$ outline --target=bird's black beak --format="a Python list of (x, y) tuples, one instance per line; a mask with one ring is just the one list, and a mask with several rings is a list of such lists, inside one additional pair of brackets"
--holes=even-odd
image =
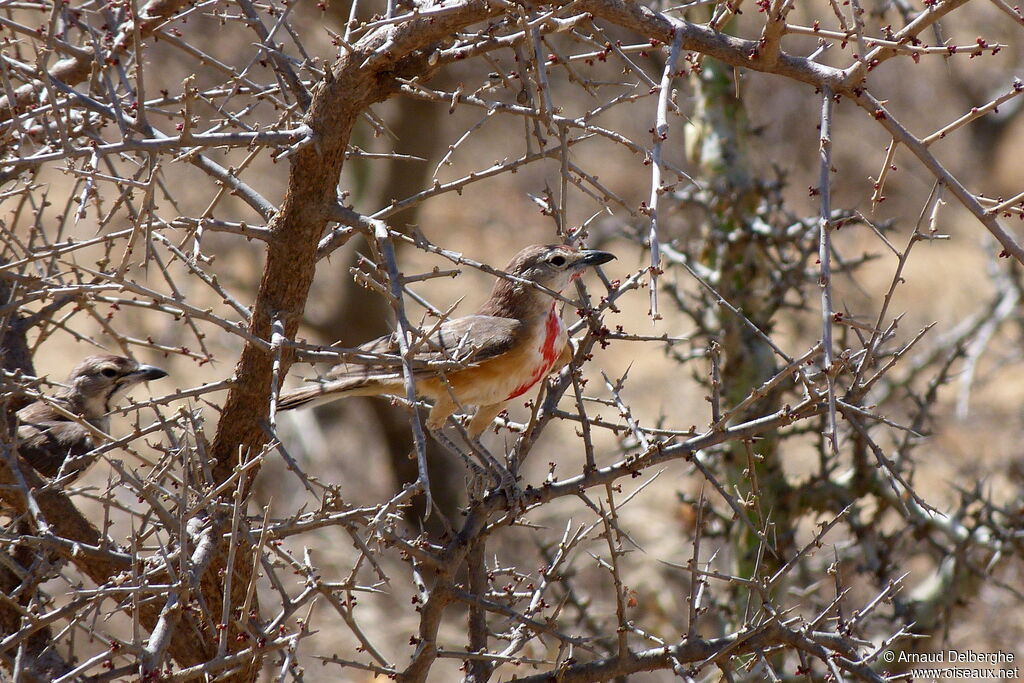
[(167, 372), (157, 367), (148, 365), (140, 365), (137, 371), (130, 374), (138, 380), (136, 381), (149, 381), (159, 379), (168, 376)]
[(577, 263), (581, 266), (595, 266), (603, 264), (615, 259), (616, 256), (608, 252), (587, 249), (580, 251), (581, 257)]

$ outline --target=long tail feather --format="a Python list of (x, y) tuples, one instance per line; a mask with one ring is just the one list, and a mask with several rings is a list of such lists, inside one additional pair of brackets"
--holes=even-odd
[(315, 404), (318, 399), (325, 399), (325, 390), (320, 386), (310, 386), (281, 395), (278, 401), (277, 408), (279, 411), (284, 410), (289, 410), (309, 405)]
[(276, 408), (280, 411), (317, 405), (352, 396), (369, 396), (393, 393), (396, 389), (394, 385), (395, 375), (389, 375), (382, 377), (370, 377), (346, 378), (323, 382), (291, 391), (281, 395)]

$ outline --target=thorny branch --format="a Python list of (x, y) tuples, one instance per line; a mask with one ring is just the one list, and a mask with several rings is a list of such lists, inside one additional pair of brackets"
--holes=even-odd
[[(160, 0), (100, 5), (19, 0), (0, 7), (0, 349), (3, 353), (0, 493), (6, 525), (0, 540), (0, 667), (19, 680), (254, 680), (270, 670), (280, 680), (369, 673), (410, 681), (465, 679), (595, 681), (655, 670), (694, 678), (706, 675), (886, 680), (885, 649), (918, 647), (914, 636), (942, 634), (958, 605), (981, 601), (982, 586), (1019, 601), (1007, 575), (1021, 562), (1021, 511), (977, 484), (945, 496), (915, 467), (924, 438), (953, 421), (942, 388), (959, 375), (959, 410), (1020, 353), (999, 343), (1019, 328), (1023, 250), (1007, 219), (1024, 216), (1019, 187), (1004, 198), (966, 165), (943, 164), (945, 140), (979, 130), (1020, 96), (1006, 27), (978, 20), (980, 0), (942, 0), (870, 10), (859, 3), (699, 1), (668, 8), (624, 0), (562, 0), (543, 7), (500, 0), (350, 3), (337, 18), (301, 4)], [(438, 281), (509, 278), (488, 227), (385, 224), (424, 206), (446, 216), (489, 203), (517, 233), (509, 240), (604, 242), (620, 259), (570, 294), (549, 291), (573, 336), (572, 361), (459, 455), (505, 461), (518, 480), (474, 494), (457, 514), (435, 505), (410, 353), (416, 327), (430, 329), (455, 310)], [(277, 394), (297, 359), (401, 366), (418, 480), (397, 492), (387, 489), (354, 420), (337, 433), (310, 417), (277, 415)], [(745, 169), (716, 112), (773, 103), (749, 101), (746, 84), (763, 73), (786, 90), (819, 143), (818, 206), (800, 213), (783, 183)], [(984, 303), (946, 334), (927, 333), (932, 322), (894, 312), (924, 245), (968, 233), (978, 222), (985, 228)], [(368, 239), (370, 256), (351, 279), (380, 294), (393, 315), (401, 352), (394, 358), (304, 340), (327, 295), (318, 285), (358, 236)], [(163, 360), (173, 385), (111, 405), (112, 426), (100, 429), (55, 400), (61, 369), (100, 351)], [(88, 478), (46, 479), (20, 459), (17, 410), (33, 400), (47, 403), (93, 438)], [(838, 149), (881, 134), (888, 149), (862, 152), (880, 172), (853, 207), (916, 201), (899, 165), (913, 163), (936, 183), (902, 252), (889, 238), (908, 227), (899, 213), (885, 220), (838, 208), (833, 179), (852, 175)], [(997, 91), (932, 121), (890, 89), (880, 73), (940, 75), (977, 60), (1005, 66)], [(417, 131), (450, 144), (428, 160), (410, 154), (389, 122), (388, 100), (424, 103), (447, 112), (448, 123)], [(373, 201), (366, 181), (387, 164), (420, 164), (436, 170), (417, 190)], [(946, 18), (999, 37), (940, 39)], [(554, 219), (555, 232), (515, 216), (521, 198)], [(645, 288), (656, 331), (632, 329), (644, 313), (633, 294)], [(945, 194), (957, 200), (974, 222), (951, 228)], [(811, 462), (804, 479), (783, 471), (782, 453)], [(864, 271), (889, 267), (888, 288), (876, 296)], [(1016, 32), (1024, 18), (1001, 0), (996, 15)], [(735, 372), (744, 354), (759, 355), (761, 374)], [(406, 511), (419, 494), (433, 518), (410, 520)], [(710, 74), (723, 64), (733, 80), (713, 93)], [(776, 164), (805, 164), (812, 147)], [(907, 580), (910, 557), (929, 567)], [(625, 356), (636, 366), (604, 371)]]

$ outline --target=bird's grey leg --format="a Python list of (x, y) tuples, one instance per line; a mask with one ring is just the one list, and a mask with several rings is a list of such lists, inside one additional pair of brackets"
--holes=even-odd
[(474, 461), (467, 452), (466, 447), (460, 448), (444, 434), (441, 429), (431, 429), (430, 433), (443, 447), (462, 458), (473, 473), (470, 484), (470, 495), (477, 499), (482, 498), (483, 493), (487, 490), (487, 485), (483, 482), (485, 477), (491, 479), (495, 489), (505, 492), (509, 501), (514, 501), (519, 497), (519, 493), (514, 476), (481, 444), (478, 438), (469, 435), (460, 424), (455, 423), (465, 440), (469, 450), (480, 464)]
[(486, 494), (490, 480), (501, 482), (501, 475), (495, 471), (491, 463), (482, 457), (481, 451), (471, 444), (469, 450), (481, 461), (482, 465), (477, 463), (470, 455), (465, 448), (460, 448), (440, 429), (430, 429), (431, 436), (445, 449), (461, 458), (469, 470), (469, 478), (467, 484), (467, 490), (470, 500), (482, 500)]
[(458, 423), (454, 423), (465, 439), (469, 451), (479, 461), (480, 465), (473, 463), (466, 451), (466, 447), (460, 448), (444, 434), (441, 429), (431, 430), (431, 433), (438, 442), (451, 452), (459, 455), (474, 467), (479, 469), (481, 464), (484, 470), (491, 473), (498, 482), (501, 478), (501, 472), (506, 469), (483, 447), (477, 439), (470, 437)]
[[(508, 402), (501, 402), (496, 404), (479, 406), (467, 429), (469, 439), (475, 445), (485, 452), (487, 452), (480, 440), (481, 436), (492, 423), (496, 417), (506, 406)], [(500, 468), (503, 472), (508, 473), (507, 465), (502, 465), (495, 460), (495, 465)]]
[(482, 476), (488, 472), (488, 468), (482, 467), (473, 460), (466, 452), (465, 448), (460, 448), (443, 433), (442, 428), (434, 428), (430, 427), (429, 432), (434, 439), (445, 449), (454, 455), (460, 457), (469, 468), (478, 476)]
[[(432, 436), (447, 450), (462, 457), (469, 465), (479, 481), (479, 475), (483, 472), (489, 473), (498, 489), (504, 491), (510, 501), (518, 498), (517, 490), (514, 476), (479, 442), (479, 436), (503, 408), (503, 403), (479, 407), (476, 414), (470, 423), (468, 431), (457, 422), (453, 422), (464, 438), (471, 452), (483, 466), (483, 470), (466, 455), (465, 449), (459, 448), (443, 433), (444, 422), (458, 409), (452, 397), (439, 397), (432, 408), (426, 424)], [(473, 488), (479, 487), (478, 482)]]
[(518, 487), (516, 477), (509, 469), (490, 454), (480, 441), (481, 435), (491, 424), (496, 416), (504, 409), (506, 402), (496, 404), (479, 406), (476, 413), (470, 422), (467, 432), (468, 440), (472, 448), (486, 455), (497, 478), (496, 485), (499, 490), (504, 491), (510, 505), (519, 498), (521, 493)]
[(462, 458), (471, 469), (483, 471), (466, 453), (464, 449), (458, 447), (444, 434), (443, 429), (448, 419), (455, 411), (457, 407), (452, 399), (446, 396), (440, 396), (436, 400), (428, 416), (426, 426), (430, 434), (440, 445), (451, 453)]

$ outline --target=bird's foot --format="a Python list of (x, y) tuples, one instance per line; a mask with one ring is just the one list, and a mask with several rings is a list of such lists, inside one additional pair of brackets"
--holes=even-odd
[(499, 478), (494, 490), (505, 494), (509, 511), (518, 508), (523, 497), (523, 491), (518, 485), (517, 479), (508, 469), (503, 467), (501, 476)]
[(463, 459), (470, 471), (470, 476), (467, 487), (471, 500), (482, 500), (488, 492), (500, 492), (505, 494), (511, 508), (523, 495), (518, 487), (515, 475), (483, 446), (477, 437), (469, 437), (467, 441), (469, 448), (460, 448), (439, 429), (429, 432), (445, 449)]
[(470, 446), (483, 463), (495, 481), (491, 491), (504, 493), (511, 509), (522, 496), (522, 491), (518, 488), (517, 478), (508, 468), (487, 451), (478, 438), (474, 437), (470, 439)]
[(486, 496), (490, 479), (489, 473), (473, 463), (473, 467), (467, 480), (467, 492), (470, 503), (482, 501)]
[(491, 470), (485, 470), (478, 465), (474, 464), (467, 486), (468, 495), (471, 501), (482, 501), (489, 495), (505, 494), (509, 509), (513, 509), (521, 499), (523, 494), (514, 475), (505, 468), (498, 472)]

